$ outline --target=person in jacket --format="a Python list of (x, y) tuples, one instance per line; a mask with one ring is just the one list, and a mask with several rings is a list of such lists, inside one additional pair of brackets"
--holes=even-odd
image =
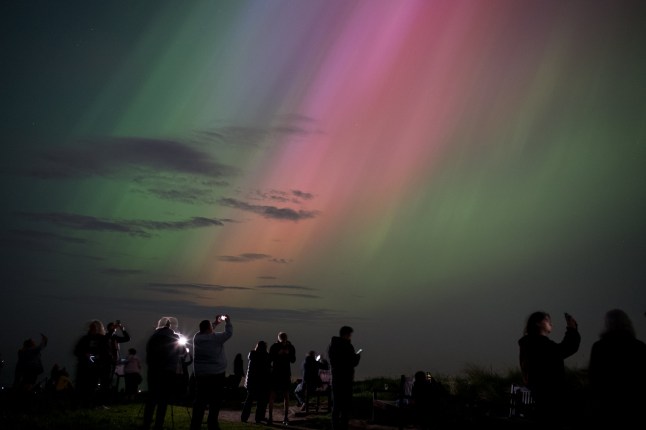
[(74, 348), (74, 353), (77, 358), (76, 381), (76, 388), (78, 397), (79, 405), (85, 407), (91, 407), (106, 403), (108, 399), (108, 389), (110, 385), (111, 377), (110, 373), (111, 365), (111, 358), (108, 341), (105, 335), (105, 328), (102, 322), (98, 320), (93, 320), (89, 322), (87, 333), (79, 339)]
[(47, 336), (41, 333), (41, 340), (38, 344), (31, 338), (25, 340), (22, 346), (18, 351), (18, 357), (15, 370), (15, 378), (14, 387), (20, 391), (27, 392), (31, 390), (36, 384), (38, 376), (44, 372), (41, 356), (42, 350), (47, 346), (48, 340)]
[(591, 350), (588, 373), (590, 383), (592, 402), (592, 415), (598, 426), (609, 428), (637, 428), (642, 419), (643, 409), (646, 404), (646, 344), (637, 338), (632, 322), (626, 313), (618, 308), (606, 312), (604, 330), (600, 335), (600, 339), (594, 343)]
[(296, 361), (296, 357), (295, 348), (288, 339), (287, 333), (283, 332), (279, 332), (277, 341), (270, 347), (269, 354), (272, 367), (271, 376), (271, 390), (269, 400), (268, 424), (273, 424), (273, 406), (275, 399), (278, 394), (282, 395), (284, 407), (284, 417), (283, 424), (289, 424), (289, 396), (291, 389), (291, 364)]
[(320, 370), (326, 370), (327, 366), (320, 361), (320, 355), (317, 360), (316, 351), (310, 349), (302, 364), (302, 381), (294, 392), (298, 401), (302, 406), (301, 410), (307, 410), (307, 405), (306, 404), (310, 395), (314, 396), (316, 391), (322, 386), (322, 381), (320, 375)]
[(156, 409), (155, 422), (154, 426), (155, 430), (162, 430), (167, 408), (175, 393), (179, 362), (183, 347), (180, 342), (180, 336), (175, 331), (177, 327), (177, 320), (173, 317), (162, 317), (159, 321), (156, 329), (149, 339), (146, 345), (146, 362), (147, 366), (148, 394), (145, 405), (143, 423), (144, 429), (148, 429), (152, 423), (153, 415)]
[(130, 341), (130, 336), (119, 319), (115, 322), (109, 322), (106, 326), (106, 336), (110, 351), (111, 361), (109, 373), (110, 377), (110, 384), (107, 391), (111, 391), (113, 387), (113, 379), (118, 365), (121, 364), (120, 344)]
[(578, 351), (581, 339), (576, 320), (566, 313), (566, 334), (559, 344), (548, 337), (552, 330), (552, 323), (550, 315), (545, 312), (539, 311), (533, 313), (528, 317), (523, 336), (518, 342), (519, 346), (519, 360), (524, 383), (530, 389), (535, 402), (537, 418), (546, 425), (556, 428), (564, 423), (565, 417), (565, 405), (564, 401), (566, 397), (565, 370), (564, 360)]
[(247, 391), (247, 395), (243, 405), (241, 416), (241, 421), (246, 423), (251, 413), (251, 409), (255, 400), (257, 402), (255, 414), (255, 420), (256, 424), (260, 424), (264, 419), (269, 396), (270, 386), (271, 365), (267, 348), (267, 343), (261, 340), (256, 345), (254, 349), (249, 352), (248, 357), (248, 366), (244, 385)]
[[(219, 424), (218, 419), (226, 382), (225, 375), (227, 367), (227, 360), (224, 347), (224, 343), (233, 336), (233, 328), (230, 317), (227, 315), (217, 316), (214, 322), (207, 320), (200, 321), (199, 332), (193, 337), (193, 364), (196, 387), (190, 430), (200, 430), (207, 404), (209, 409), (207, 424), (208, 430), (219, 430)], [(216, 325), (225, 322), (225, 328), (223, 332), (214, 332)]]
[(356, 353), (351, 341), (353, 330), (350, 326), (342, 326), (339, 331), (339, 336), (333, 336), (328, 348), (328, 355), (332, 376), (332, 430), (347, 430), (348, 428), (352, 402), (355, 367), (359, 364), (361, 350)]

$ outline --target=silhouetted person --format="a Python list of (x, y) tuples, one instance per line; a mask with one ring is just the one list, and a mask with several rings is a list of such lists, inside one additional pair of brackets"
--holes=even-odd
[(255, 349), (249, 352), (248, 357), (248, 365), (245, 382), (245, 387), (247, 391), (247, 395), (243, 407), (241, 415), (241, 421), (246, 423), (249, 417), (254, 400), (257, 404), (255, 414), (255, 423), (260, 424), (264, 419), (265, 413), (269, 397), (270, 385), (271, 365), (266, 342), (261, 340), (256, 344)]
[(244, 376), (244, 364), (243, 359), (241, 353), (237, 353), (234, 359), (233, 364), (233, 368), (234, 370), (232, 374), (228, 375), (227, 380), (227, 384), (233, 395), (235, 396), (236, 393)]
[(119, 362), (121, 358), (120, 353), (120, 344), (130, 341), (130, 336), (121, 322), (118, 320), (115, 322), (109, 322), (106, 327), (106, 337), (108, 338), (108, 342), (113, 365), (116, 366)]
[(181, 357), (182, 373), (180, 377), (179, 390), (179, 394), (182, 399), (186, 399), (190, 397), (190, 382), (191, 374), (190, 370), (192, 366), (193, 362), (193, 356), (190, 351), (188, 347), (186, 347), (184, 352)]
[(411, 398), (414, 416), (418, 428), (423, 429), (428, 429), (434, 426), (442, 425), (444, 418), (444, 409), (447, 398), (447, 393), (443, 386), (428, 373), (421, 371), (415, 372), (413, 384), (411, 391)]
[(120, 344), (130, 341), (130, 336), (129, 334), (119, 320), (115, 322), (109, 322), (106, 326), (106, 336), (109, 348), (111, 359), (109, 374), (110, 378), (110, 383), (105, 388), (107, 395), (112, 394), (111, 392), (116, 390), (119, 387), (113, 387), (114, 375), (118, 365), (121, 364)]
[(355, 368), (358, 364), (360, 360), (360, 352), (355, 352), (351, 339), (354, 330), (348, 326), (343, 326), (339, 331), (339, 336), (333, 336), (330, 344), (328, 348), (328, 355), (331, 368), (332, 378), (332, 430), (347, 430), (352, 406), (353, 387)]
[(129, 348), (124, 368), (125, 390), (126, 400), (134, 400), (138, 392), (139, 386), (142, 381), (142, 365), (135, 348)]
[[(209, 320), (202, 320), (199, 326), (200, 331), (193, 338), (194, 356), (194, 370), (196, 385), (196, 391), (190, 430), (200, 430), (207, 404), (209, 409), (207, 424), (208, 430), (219, 430), (219, 424), (218, 419), (226, 382), (225, 377), (227, 362), (224, 346), (225, 342), (233, 336), (233, 329), (229, 315), (218, 316), (212, 324)], [(225, 323), (225, 332), (214, 332), (214, 328), (221, 322)]]
[(273, 423), (273, 406), (277, 395), (282, 395), (284, 408), (284, 417), (283, 424), (288, 424), (289, 420), (289, 396), (291, 389), (291, 363), (296, 362), (296, 357), (295, 348), (288, 339), (287, 333), (279, 332), (277, 341), (270, 347), (269, 354), (272, 367), (271, 376), (271, 389), (269, 401), (268, 423)]
[(550, 315), (545, 312), (534, 312), (528, 318), (524, 332), (524, 336), (519, 340), (519, 360), (524, 382), (530, 390), (535, 401), (537, 419), (546, 426), (553, 428), (563, 425), (565, 418), (565, 401), (566, 397), (565, 370), (564, 359), (572, 355), (578, 351), (581, 339), (576, 320), (566, 313), (566, 332), (563, 340), (558, 344), (547, 337), (552, 331), (552, 323)]
[(25, 340), (22, 346), (18, 351), (18, 357), (15, 370), (14, 388), (21, 392), (28, 392), (32, 390), (36, 383), (38, 376), (44, 372), (41, 356), (42, 351), (47, 345), (48, 339), (45, 335), (41, 333), (41, 340), (38, 344), (31, 338)]
[(302, 409), (305, 410), (307, 405), (306, 404), (309, 395), (314, 395), (317, 389), (321, 388), (322, 382), (319, 373), (320, 370), (327, 368), (327, 366), (317, 359), (315, 350), (309, 351), (302, 364), (302, 381), (300, 385), (300, 390), (295, 390), (295, 394), (300, 404), (302, 404)]
[(148, 389), (148, 396), (145, 404), (143, 422), (144, 429), (148, 429), (152, 423), (154, 413), (155, 417), (154, 429), (159, 430), (163, 428), (168, 403), (175, 397), (177, 370), (183, 347), (180, 343), (180, 337), (175, 331), (177, 327), (177, 320), (173, 317), (162, 317), (159, 321), (156, 329), (147, 342), (146, 347), (146, 354)]
[(617, 308), (606, 313), (604, 330), (600, 335), (600, 339), (593, 344), (591, 351), (589, 366), (589, 378), (592, 397), (592, 410), (595, 424), (608, 428), (643, 428), (644, 422), (643, 413), (646, 406), (646, 344), (637, 339), (632, 322), (625, 312)]
[(99, 403), (105, 403), (111, 379), (110, 371), (111, 369), (111, 357), (108, 340), (106, 336), (105, 329), (101, 321), (97, 320), (93, 320), (89, 324), (87, 333), (81, 337), (75, 346), (74, 353), (77, 358), (76, 389), (78, 396), (79, 404), (86, 407), (95, 406)]

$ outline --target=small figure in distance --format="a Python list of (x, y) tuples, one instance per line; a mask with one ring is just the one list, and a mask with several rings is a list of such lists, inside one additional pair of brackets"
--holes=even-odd
[(141, 374), (142, 370), (142, 365), (135, 348), (129, 348), (124, 369), (125, 387), (125, 396), (126, 400), (131, 401), (135, 400), (140, 385), (143, 379)]
[(253, 402), (257, 402), (255, 417), (256, 424), (260, 424), (265, 418), (270, 388), (271, 366), (269, 355), (266, 342), (259, 340), (254, 349), (249, 352), (248, 357), (248, 365), (245, 382), (245, 387), (247, 391), (247, 395), (243, 405), (241, 416), (241, 421), (246, 423), (250, 415)]
[(283, 397), (284, 411), (284, 417), (283, 424), (289, 424), (289, 396), (291, 389), (291, 363), (296, 362), (296, 357), (295, 348), (288, 339), (287, 333), (279, 332), (277, 341), (270, 347), (269, 354), (272, 366), (271, 377), (271, 390), (269, 400), (268, 423), (273, 424), (273, 407), (276, 396), (280, 393)]
[[(227, 367), (227, 361), (224, 344), (234, 334), (231, 319), (228, 315), (217, 316), (214, 322), (207, 320), (200, 321), (199, 332), (193, 337), (193, 363), (196, 386), (195, 398), (193, 406), (193, 415), (191, 419), (190, 430), (200, 430), (207, 404), (209, 409), (207, 424), (209, 430), (219, 430), (219, 413), (224, 394), (226, 381), (225, 374)], [(215, 327), (223, 321), (226, 329), (222, 332), (214, 332)]]
[(565, 371), (564, 360), (578, 351), (581, 339), (576, 321), (570, 314), (565, 313), (566, 327), (566, 334), (559, 344), (548, 337), (552, 330), (552, 321), (549, 314), (538, 310), (529, 316), (526, 323), (523, 337), (518, 341), (519, 347), (519, 361), (525, 385), (531, 390), (536, 406), (537, 419), (551, 428), (557, 428), (565, 424), (565, 400), (566, 396)]
[[(614, 309), (606, 312), (604, 327), (599, 339), (592, 345), (588, 372), (592, 398), (592, 415), (596, 424), (608, 428), (640, 428), (643, 424), (643, 409), (646, 403), (646, 344), (642, 341), (637, 339), (633, 324), (629, 317), (623, 310)], [(642, 421), (642, 425), (637, 424)]]
[(233, 395), (235, 397), (241, 382), (245, 375), (244, 372), (244, 364), (243, 359), (241, 353), (236, 353), (233, 364), (234, 366), (234, 372), (227, 377), (227, 384)]
[(350, 415), (352, 409), (353, 387), (355, 368), (359, 363), (361, 355), (361, 348), (356, 353), (351, 341), (353, 330), (350, 326), (342, 326), (339, 331), (339, 336), (333, 336), (328, 349), (328, 354), (332, 377), (332, 430), (348, 430)]

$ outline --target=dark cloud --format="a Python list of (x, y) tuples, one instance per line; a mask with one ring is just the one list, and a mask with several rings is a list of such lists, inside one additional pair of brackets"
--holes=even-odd
[(314, 198), (313, 194), (297, 190), (292, 190), (292, 194), (301, 199), (306, 200), (310, 200)]
[(217, 259), (219, 261), (225, 262), (244, 263), (267, 259), (271, 257), (270, 255), (254, 253), (247, 253), (236, 256), (218, 256)]
[(266, 191), (256, 190), (248, 195), (248, 199), (253, 200), (270, 201), (284, 203), (290, 202), (299, 204), (303, 200), (312, 200), (315, 196), (312, 194), (297, 190), (293, 190), (289, 192), (277, 190), (270, 190)]
[(220, 163), (208, 153), (196, 149), (184, 143), (172, 140), (132, 137), (116, 137), (114, 138), (86, 139), (73, 147), (50, 149), (41, 157), (36, 159), (30, 168), (24, 173), (30, 176), (45, 178), (68, 178), (112, 175), (126, 170), (143, 171), (153, 175), (158, 171), (214, 178), (220, 178), (238, 174), (237, 168)]
[(293, 260), (281, 259), (277, 258), (273, 258), (269, 260), (271, 262), (281, 264), (288, 264)]
[(18, 212), (18, 215), (29, 221), (44, 222), (67, 228), (90, 231), (124, 233), (132, 236), (145, 237), (152, 237), (151, 231), (176, 230), (183, 230), (196, 228), (200, 228), (225, 225), (221, 220), (202, 217), (194, 217), (187, 220), (173, 221), (129, 220), (123, 220), (105, 219), (89, 216), (76, 214), (55, 212), (45, 213), (40, 213)]
[(152, 195), (160, 199), (191, 204), (212, 204), (216, 202), (216, 200), (212, 195), (212, 189), (201, 189), (188, 187), (183, 189), (175, 188), (177, 189), (167, 188), (147, 188), (144, 192)]
[(222, 198), (217, 201), (224, 206), (230, 207), (249, 212), (253, 212), (266, 218), (281, 220), (297, 221), (305, 219), (310, 219), (316, 217), (319, 212), (315, 211), (296, 210), (289, 208), (279, 208), (274, 206), (262, 205), (254, 205), (232, 198)]
[[(240, 263), (250, 263), (256, 261), (260, 261), (264, 260), (272, 263), (285, 264), (289, 264), (292, 260), (281, 258), (276, 258), (271, 256), (271, 255), (259, 253), (244, 253), (239, 255), (223, 255), (216, 257), (216, 260), (223, 262)], [(267, 279), (275, 279), (270, 277)]]

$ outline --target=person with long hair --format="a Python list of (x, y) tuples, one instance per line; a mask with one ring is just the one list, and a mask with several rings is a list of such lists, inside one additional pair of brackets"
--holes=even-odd
[(111, 378), (110, 370), (111, 368), (111, 358), (108, 340), (103, 323), (99, 320), (91, 320), (88, 325), (87, 333), (79, 339), (74, 348), (74, 353), (77, 358), (76, 389), (80, 406), (89, 407), (97, 406), (100, 404), (105, 405), (107, 403)]
[(531, 314), (527, 320), (522, 338), (518, 342), (520, 350), (519, 359), (524, 383), (530, 390), (535, 401), (537, 417), (542, 423), (553, 428), (557, 428), (564, 423), (564, 403), (566, 386), (565, 381), (565, 367), (564, 360), (578, 351), (581, 339), (576, 321), (570, 314), (565, 313), (566, 327), (566, 334), (559, 344), (548, 337), (553, 329), (551, 317), (547, 312), (539, 311)]
[(613, 309), (606, 313), (604, 321), (604, 328), (600, 335), (600, 339), (593, 344), (591, 351), (588, 372), (591, 391), (591, 397), (592, 415), (596, 423), (609, 428), (636, 428), (639, 422), (643, 422), (643, 408), (646, 404), (646, 344), (637, 338), (631, 319), (623, 310)]
[(265, 418), (265, 412), (267, 408), (270, 386), (270, 380), (271, 366), (266, 341), (259, 340), (254, 349), (249, 352), (248, 357), (248, 366), (244, 385), (247, 391), (247, 395), (243, 407), (241, 415), (241, 421), (246, 423), (249, 418), (254, 401), (257, 403), (255, 414), (255, 423), (260, 424)]

